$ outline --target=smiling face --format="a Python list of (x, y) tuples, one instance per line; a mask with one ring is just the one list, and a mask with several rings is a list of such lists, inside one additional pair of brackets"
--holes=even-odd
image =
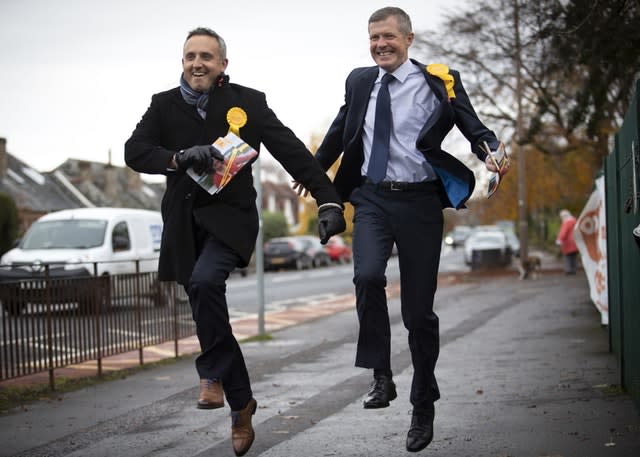
[(226, 58), (221, 57), (219, 44), (216, 38), (206, 35), (194, 35), (186, 41), (184, 45), (182, 62), (184, 78), (192, 89), (201, 92), (207, 92), (210, 88), (218, 76), (226, 69), (228, 62)]
[(393, 72), (403, 63), (408, 59), (408, 50), (412, 43), (414, 38), (413, 32), (403, 33), (400, 28), (396, 16), (390, 16), (383, 20), (369, 23), (368, 27), (370, 43), (370, 51), (373, 58), (377, 65), (388, 72)]

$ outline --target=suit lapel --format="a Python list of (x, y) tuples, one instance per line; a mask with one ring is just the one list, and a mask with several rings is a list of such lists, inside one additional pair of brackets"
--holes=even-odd
[(354, 100), (359, 103), (358, 110), (363, 110), (363, 119), (367, 108), (371, 92), (379, 72), (378, 67), (372, 67), (360, 75), (354, 83)]
[(184, 100), (180, 91), (180, 87), (173, 90), (172, 96), (173, 98), (173, 103), (175, 103), (179, 109), (189, 116), (202, 122), (202, 119), (197, 112), (194, 106), (187, 104)]
[(218, 138), (227, 134), (229, 125), (226, 119), (226, 115), (228, 111), (234, 104), (234, 95), (229, 84), (225, 83), (220, 87), (214, 87), (210, 94), (204, 131), (205, 140), (210, 143), (214, 141)]
[(350, 87), (352, 92), (349, 97), (349, 101), (351, 105), (352, 113), (349, 114), (350, 120), (347, 126), (348, 131), (346, 137), (350, 139), (347, 143), (346, 149), (349, 149), (361, 139), (362, 131), (364, 127), (364, 123), (371, 92), (378, 74), (378, 66), (367, 69), (355, 78)]
[(427, 72), (427, 66), (415, 60), (411, 59), (414, 64), (420, 67), (425, 78), (427, 83), (438, 99), (441, 103), (444, 100), (448, 99), (446, 92), (446, 88), (443, 81), (439, 78)]
[(441, 79), (426, 72), (426, 69), (424, 69), (425, 78), (429, 86), (436, 96), (441, 103), (449, 100), (446, 93), (446, 89), (444, 83)]

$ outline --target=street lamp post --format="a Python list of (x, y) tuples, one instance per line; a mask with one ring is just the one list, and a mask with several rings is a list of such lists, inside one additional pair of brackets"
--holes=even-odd
[(265, 312), (264, 287), (263, 238), (262, 200), (261, 169), (261, 160), (258, 155), (255, 165), (254, 184), (256, 191), (257, 208), (259, 225), (255, 251), (256, 283), (258, 306), (258, 334), (261, 336), (265, 335), (265, 320), (264, 316)]
[(517, 113), (515, 138), (512, 143), (512, 147), (517, 154), (518, 190), (518, 209), (520, 248), (520, 261), (524, 272), (523, 279), (528, 278), (526, 264), (528, 256), (528, 230), (526, 196), (526, 158), (525, 149), (522, 144), (523, 132), (523, 124), (522, 101), (523, 96), (522, 77), (522, 46), (520, 37), (519, 8), (519, 0), (514, 0), (514, 22), (515, 44), (516, 93)]

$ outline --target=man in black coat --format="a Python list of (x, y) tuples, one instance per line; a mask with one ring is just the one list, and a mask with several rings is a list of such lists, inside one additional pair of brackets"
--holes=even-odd
[(385, 290), (386, 284), (385, 270), (394, 245), (397, 246), (401, 278), (401, 305), (403, 321), (407, 330), (414, 371), (410, 397), (413, 408), (412, 421), (406, 439), (406, 450), (413, 452), (422, 450), (431, 442), (433, 434), (434, 403), (440, 396), (434, 373), (439, 351), (439, 333), (438, 318), (433, 309), (443, 231), (443, 207), (461, 208), (474, 190), (475, 176), (465, 165), (440, 148), (443, 140), (455, 124), (470, 142), (472, 151), (493, 172), (498, 171), (483, 146), (495, 151), (500, 144), (493, 132), (486, 128), (478, 118), (466, 94), (458, 73), (441, 64), (424, 65), (407, 57), (414, 37), (409, 16), (401, 8), (387, 7), (373, 13), (368, 24), (371, 55), (377, 66), (354, 69), (347, 78), (345, 100), (316, 154), (317, 159), (326, 171), (342, 155), (334, 182), (343, 201), (350, 201), (355, 209), (353, 239), (354, 276), (357, 311), (360, 325), (355, 366), (373, 369), (373, 382), (364, 402), (366, 409), (387, 407), (397, 396), (390, 363), (390, 327)]
[(342, 202), (328, 177), (305, 146), (276, 116), (268, 106), (264, 93), (232, 83), (224, 72), (228, 64), (225, 42), (218, 34), (208, 28), (198, 28), (189, 33), (184, 45), (182, 62), (183, 70), (179, 87), (153, 95), (151, 104), (125, 145), (125, 159), (128, 166), (139, 172), (167, 175), (167, 186), (161, 207), (164, 224), (159, 264), (159, 279), (180, 282), (188, 293), (202, 353), (195, 362), (200, 379), (199, 408), (210, 409), (222, 407), (226, 397), (232, 412), (232, 442), (236, 455), (246, 454), (254, 439), (251, 417), (257, 410), (243, 356), (230, 326), (225, 294), (227, 277), (234, 268), (247, 265), (254, 249), (258, 230), (258, 216), (250, 163), (243, 167), (220, 192), (211, 195), (199, 186), (186, 172), (190, 167), (197, 172), (210, 172), (222, 156), (211, 144), (231, 130), (258, 152), (262, 142), (295, 180), (305, 185), (319, 205), (319, 232), (322, 243), (345, 229)]

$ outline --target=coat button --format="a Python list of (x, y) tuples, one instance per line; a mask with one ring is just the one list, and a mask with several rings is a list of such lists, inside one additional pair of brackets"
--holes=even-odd
[(185, 200), (186, 200), (190, 199), (192, 195), (190, 194), (192, 193), (187, 193), (185, 196)]

